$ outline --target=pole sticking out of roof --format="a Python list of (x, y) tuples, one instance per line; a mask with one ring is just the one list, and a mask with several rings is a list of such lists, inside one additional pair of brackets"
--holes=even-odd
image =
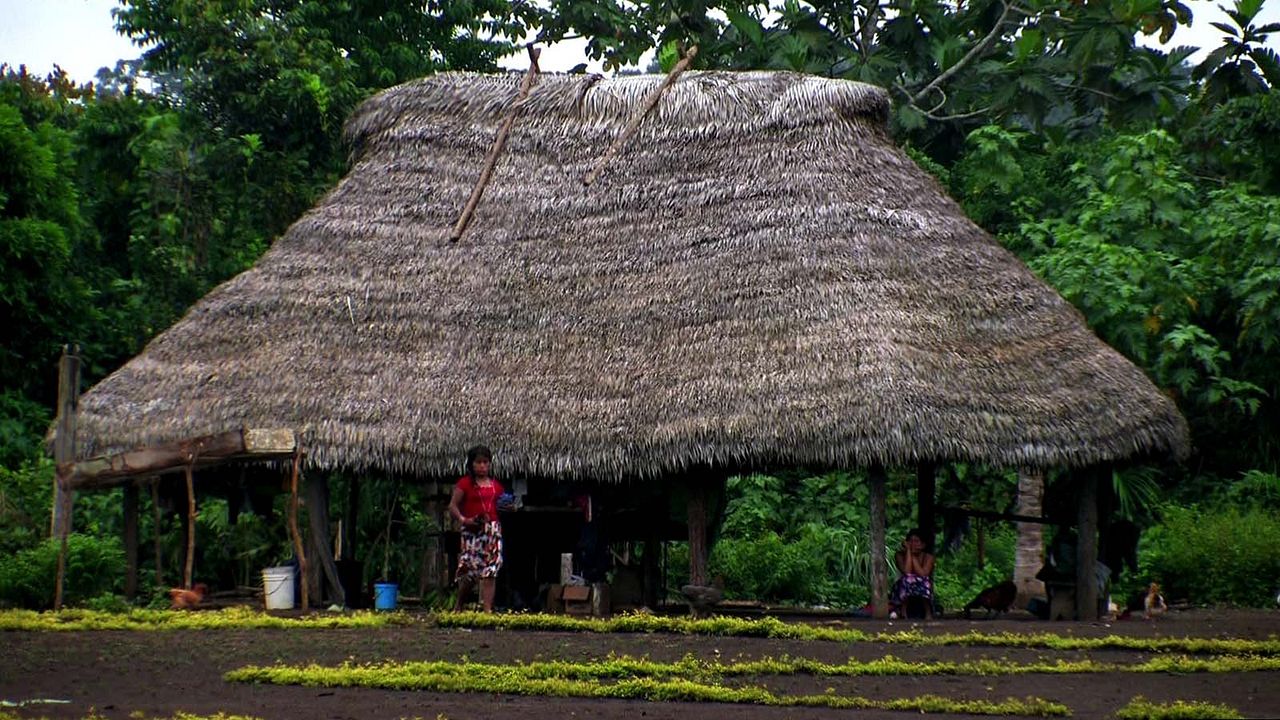
[(661, 84), (653, 90), (645, 100), (640, 111), (634, 114), (620, 133), (583, 179), (583, 184), (588, 187), (596, 181), (606, 165), (635, 132), (641, 122), (655, 107), (662, 95), (689, 66), (698, 53), (698, 47), (695, 45), (688, 50), (675, 65)]
[(467, 227), (490, 179), (499, 155), (504, 147), (511, 129), (522, 107), (522, 103), (527, 96), (539, 73), (538, 59), (541, 51), (530, 44), (527, 49), (530, 59), (530, 67), (524, 77), (516, 98), (511, 104), (494, 141), (485, 159), (481, 174), (475, 185), (467, 202), (449, 237), (450, 242), (456, 242), (461, 238)]

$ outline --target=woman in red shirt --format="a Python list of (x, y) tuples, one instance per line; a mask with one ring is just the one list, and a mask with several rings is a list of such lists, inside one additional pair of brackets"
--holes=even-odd
[(480, 589), (480, 597), (484, 612), (492, 612), (496, 587), (496, 578), (502, 563), (502, 535), (497, 512), (498, 501), (504, 490), (501, 484), (489, 475), (491, 464), (491, 452), (486, 446), (476, 446), (468, 451), (467, 472), (456, 484), (453, 490), (449, 509), (450, 515), (462, 525), (461, 548), (457, 570), (458, 592), (455, 603), (455, 610), (461, 610), (464, 602), (478, 579)]

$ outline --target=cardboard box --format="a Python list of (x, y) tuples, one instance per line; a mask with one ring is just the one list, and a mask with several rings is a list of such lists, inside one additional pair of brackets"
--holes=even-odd
[(567, 603), (587, 601), (590, 599), (591, 589), (589, 586), (577, 586), (572, 585), (563, 587), (562, 599)]

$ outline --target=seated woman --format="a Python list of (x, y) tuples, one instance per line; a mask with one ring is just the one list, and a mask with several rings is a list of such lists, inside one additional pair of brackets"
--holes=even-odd
[(933, 619), (933, 588), (932, 577), (935, 561), (934, 556), (926, 551), (926, 545), (919, 530), (913, 528), (908, 532), (900, 550), (895, 555), (895, 562), (900, 574), (893, 586), (890, 596), (890, 611), (900, 617), (907, 617), (908, 603), (911, 598), (920, 598), (919, 604), (923, 605), (925, 619)]

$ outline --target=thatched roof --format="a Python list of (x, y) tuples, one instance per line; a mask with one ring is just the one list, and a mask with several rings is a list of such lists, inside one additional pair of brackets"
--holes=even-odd
[(1140, 370), (1098, 339), (1069, 304), (980, 229), (886, 135), (887, 95), (868, 85), (788, 74), (687, 73), (670, 90), (594, 186), (580, 182), (659, 77), (546, 76), (533, 88), (467, 234), (454, 245), (447, 240), (521, 77), (444, 74), (392, 88), (363, 104), (347, 125), (354, 166), (333, 192), (302, 218), (248, 271), (219, 286), (139, 355), (82, 397), (80, 456), (249, 426), (298, 428), (313, 465), (435, 474), (456, 471), (466, 446), (483, 441), (496, 448), (500, 471), (544, 476), (610, 479), (651, 477), (693, 466), (847, 465), (957, 459), (1009, 466), (1078, 466), (1138, 456), (1184, 454), (1188, 437), (1184, 419)]

